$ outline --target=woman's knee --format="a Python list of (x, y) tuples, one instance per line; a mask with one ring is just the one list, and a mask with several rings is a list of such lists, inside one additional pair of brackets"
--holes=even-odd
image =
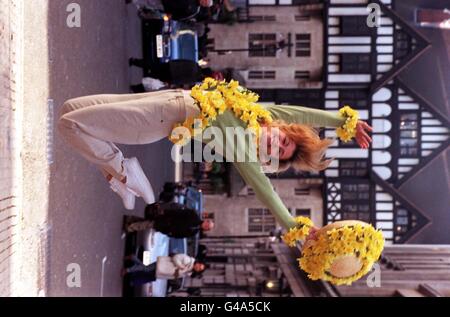
[(60, 134), (62, 135), (66, 135), (73, 134), (77, 128), (77, 126), (66, 114), (62, 114), (59, 119), (57, 123), (57, 128)]
[(72, 98), (74, 99), (69, 99), (64, 102), (61, 108), (60, 113), (60, 117), (63, 117), (64, 115), (77, 109), (75, 105), (76, 101), (76, 98)]

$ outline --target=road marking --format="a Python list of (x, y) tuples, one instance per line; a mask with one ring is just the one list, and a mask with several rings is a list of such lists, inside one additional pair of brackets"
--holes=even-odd
[(107, 256), (105, 256), (102, 261), (101, 282), (100, 297), (104, 297), (104, 280), (105, 268), (107, 260)]

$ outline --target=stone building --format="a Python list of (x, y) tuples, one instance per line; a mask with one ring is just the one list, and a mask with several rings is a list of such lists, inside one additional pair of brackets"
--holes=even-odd
[[(212, 50), (209, 56), (212, 65), (218, 68), (233, 67), (242, 73), (247, 85), (260, 94), (262, 102), (299, 105), (334, 111), (347, 104), (358, 110), (362, 119), (373, 125), (373, 143), (370, 149), (360, 149), (356, 142), (344, 143), (336, 140), (326, 155), (336, 158), (327, 170), (316, 175), (288, 173), (271, 176), (275, 187), (282, 188), (283, 183), (313, 181), (309, 196), (302, 194), (296, 202), (291, 189), (277, 192), (291, 209), (311, 209), (311, 215), (318, 225), (344, 219), (358, 219), (369, 222), (382, 229), (388, 243), (450, 243), (450, 236), (446, 235), (445, 224), (449, 222), (448, 206), (450, 202), (448, 151), (450, 143), (448, 104), (450, 88), (442, 75), (450, 70), (448, 39), (441, 29), (424, 29), (415, 25), (414, 13), (418, 5), (416, 0), (397, 1), (393, 0), (372, 1), (379, 9), (376, 14), (377, 24), (372, 27), (367, 22), (369, 0), (293, 1), (251, 0), (234, 25), (211, 24)], [(221, 229), (222, 221), (218, 221), (217, 234), (249, 234), (250, 211), (258, 215), (265, 210), (256, 211), (248, 209), (260, 207), (248, 192), (230, 167), (228, 171), (226, 197), (206, 197), (208, 208), (218, 219), (233, 223), (232, 228)], [(312, 86), (293, 80), (295, 71), (311, 72), (304, 81), (311, 82)], [(324, 128), (321, 133), (326, 137), (335, 137), (334, 128)], [(311, 35), (310, 42), (294, 41), (298, 34), (300, 40), (306, 33)], [(259, 223), (265, 223), (266, 217), (254, 216)], [(432, 183), (442, 190), (431, 190), (427, 183)], [(311, 56), (303, 56), (303, 49), (310, 50)], [(310, 203), (318, 199), (319, 192), (323, 203)], [(429, 5), (438, 6), (439, 1), (430, 1)], [(259, 72), (256, 79), (252, 72)]]
[[(264, 234), (268, 235), (275, 231), (276, 227), (275, 218), (267, 208), (256, 198), (252, 189), (247, 186), (243, 186), (239, 192), (231, 197), (225, 194), (219, 195), (206, 195), (204, 207), (209, 214), (213, 213), (215, 221), (217, 225), (211, 236), (221, 236), (260, 235)], [(322, 225), (323, 205), (321, 189), (322, 184), (320, 180), (302, 179), (273, 179), (272, 184), (275, 190), (288, 208), (294, 216), (304, 216), (311, 217), (314, 222), (318, 225)]]
[(317, 88), (322, 88), (323, 58), (324, 53), (323, 36), (322, 4), (315, 5), (289, 6), (278, 6), (274, 11), (271, 7), (256, 5), (249, 5), (242, 20), (232, 26), (225, 24), (211, 24), (209, 55), (210, 63), (216, 68), (226, 68), (231, 66), (244, 77), (248, 88), (296, 88), (300, 87)]
[[(246, 297), (251, 296), (272, 297), (277, 296), (282, 297), (301, 296), (298, 284), (302, 282), (295, 268), (295, 258), (290, 256), (284, 256), (291, 251), (283, 244), (275, 242), (266, 238), (240, 237), (240, 238), (225, 237), (223, 238), (208, 238), (201, 241), (208, 249), (207, 261), (209, 267), (200, 278), (187, 278), (184, 284), (184, 288), (201, 288), (201, 296), (216, 297)], [(183, 296), (183, 292), (174, 292), (172, 296)]]
[[(450, 297), (450, 246), (408, 245), (391, 245), (386, 247), (380, 260), (366, 276), (349, 286), (336, 286), (327, 282), (310, 280), (303, 271), (299, 270), (297, 259), (300, 255), (300, 251), (295, 248), (290, 248), (272, 238), (227, 238), (223, 237), (203, 239), (202, 243), (208, 247), (208, 255), (206, 259), (210, 266), (200, 278), (188, 278), (184, 285), (185, 289), (192, 288), (198, 288), (202, 291), (198, 296), (219, 297), (244, 297), (251, 296), (274, 297), (344, 297), (367, 296), (398, 297)], [(171, 296), (184, 296), (186, 292), (175, 292)]]
[(389, 296), (404, 297), (450, 297), (450, 246), (446, 245), (393, 245), (387, 247), (384, 251), (379, 265), (380, 271), (378, 276), (374, 276), (372, 281), (368, 283), (364, 278), (354, 283), (350, 286), (331, 287), (327, 293), (328, 296), (381, 296), (385, 297)]

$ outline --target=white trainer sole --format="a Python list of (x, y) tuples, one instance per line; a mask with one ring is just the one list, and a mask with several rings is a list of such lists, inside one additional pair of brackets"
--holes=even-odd
[[(128, 190), (139, 197), (142, 197), (147, 204), (151, 204), (155, 202), (154, 192), (151, 185), (137, 159), (138, 158), (132, 158), (127, 160), (127, 164), (128, 170), (133, 170), (134, 180), (138, 183), (135, 185), (139, 188), (130, 188), (127, 183)], [(140, 187), (143, 190), (139, 190)]]

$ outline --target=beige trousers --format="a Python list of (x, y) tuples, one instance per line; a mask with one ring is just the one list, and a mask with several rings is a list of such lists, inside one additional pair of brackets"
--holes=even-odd
[(199, 111), (188, 91), (178, 89), (160, 91), (138, 94), (124, 94), (118, 95), (108, 94), (87, 96), (71, 99), (64, 103), (58, 123), (58, 130), (65, 140), (85, 158), (99, 167), (105, 175), (109, 174), (116, 178), (120, 179), (124, 177), (122, 164), (124, 156), (115, 143), (132, 145), (153, 143), (169, 136), (175, 123), (183, 122), (188, 116), (195, 115)]

